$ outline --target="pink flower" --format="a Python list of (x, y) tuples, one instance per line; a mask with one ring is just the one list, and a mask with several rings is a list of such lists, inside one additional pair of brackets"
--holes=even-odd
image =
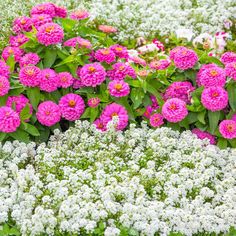
[(18, 34), (19, 33), (23, 31), (28, 32), (32, 30), (32, 23), (31, 18), (25, 16), (21, 16), (21, 17), (16, 18), (13, 23), (13, 31)]
[(197, 62), (198, 61), (198, 57), (196, 53), (192, 50), (185, 48), (187, 49), (181, 49), (177, 51), (174, 55), (174, 63), (176, 67), (182, 70), (186, 70), (194, 67), (194, 66)]
[(22, 45), (28, 41), (29, 40), (24, 34), (20, 34), (16, 36), (10, 36), (10, 38), (9, 42), (11, 47), (18, 47)]
[(4, 48), (2, 54), (3, 59), (4, 59), (6, 62), (11, 55), (15, 56), (14, 57), (14, 59), (16, 62), (20, 62), (19, 61), (24, 52), (23, 50), (17, 47), (14, 47), (8, 46)]
[(52, 17), (50, 15), (46, 14), (41, 14), (39, 15), (33, 15), (31, 19), (32, 21), (32, 23), (36, 29), (39, 29), (39, 27), (47, 23), (52, 23), (53, 21), (52, 22)]
[(104, 126), (108, 126), (107, 125), (112, 119), (115, 116), (119, 118), (119, 120), (116, 127), (117, 130), (123, 130), (128, 124), (128, 114), (125, 108), (122, 106), (118, 104), (114, 103), (107, 105), (103, 111), (101, 117), (102, 123), (103, 121)]
[(12, 109), (11, 108), (6, 106), (2, 106), (1, 108), (0, 106), (0, 132), (9, 133), (15, 132), (20, 125), (20, 118), (18, 114)]
[(211, 145), (212, 143), (212, 145), (216, 144), (216, 141), (215, 136), (214, 136), (208, 132), (200, 130), (201, 129), (196, 128), (192, 130), (192, 133), (196, 135), (199, 139), (203, 140), (204, 139), (208, 139)]
[(100, 99), (97, 97), (93, 97), (95, 98), (90, 98), (88, 101), (88, 106), (94, 108), (98, 106), (100, 102)]
[(72, 38), (64, 42), (64, 46), (73, 47), (74, 47), (78, 46), (79, 48), (83, 47), (87, 48), (91, 48), (92, 46), (92, 45), (89, 40), (84, 39), (80, 37), (74, 37), (76, 38)]
[(41, 71), (38, 67), (34, 66), (25, 66), (20, 69), (19, 75), (19, 79), (21, 83), (25, 86), (30, 87), (34, 87), (38, 86), (41, 80), (42, 76)]
[(141, 66), (146, 66), (146, 64), (147, 64), (145, 60), (137, 56), (129, 56), (129, 60), (136, 64), (143, 65)]
[(96, 127), (98, 129), (102, 131), (106, 131), (106, 127), (103, 122), (99, 117), (98, 119), (96, 119), (93, 123)]
[(113, 69), (108, 71), (107, 74), (108, 78), (109, 76), (111, 80), (121, 80), (125, 79), (126, 76), (129, 76), (133, 78), (136, 78), (136, 73), (134, 69), (131, 66), (121, 62), (119, 62), (112, 65), (112, 67)]
[(114, 44), (116, 45), (112, 45), (110, 48), (115, 54), (117, 57), (127, 59), (129, 58), (128, 52), (126, 47), (124, 47), (118, 44)]
[(225, 52), (221, 57), (220, 59), (222, 63), (226, 64), (225, 65), (232, 62), (236, 62), (236, 53), (232, 52)]
[(175, 56), (178, 52), (187, 50), (188, 49), (182, 46), (178, 46), (174, 48), (170, 51), (170, 59), (173, 60), (175, 59)]
[(234, 114), (233, 115), (231, 119), (235, 121), (236, 121), (236, 113)]
[(64, 18), (66, 18), (67, 14), (67, 9), (66, 8), (54, 5), (55, 11), (56, 18), (57, 17)]
[(204, 107), (214, 112), (217, 111), (219, 111), (225, 108), (228, 104), (228, 95), (227, 91), (223, 89), (224, 88), (217, 86), (219, 87), (213, 87), (205, 88), (202, 93), (201, 97), (201, 101)]
[(93, 63), (91, 64), (87, 64), (82, 67), (79, 74), (80, 76), (81, 81), (83, 85), (88, 86), (97, 87), (95, 86), (99, 85), (105, 80), (106, 76), (106, 72), (102, 65), (101, 65), (98, 63)]
[(40, 43), (46, 46), (54, 44), (57, 44), (62, 42), (64, 35), (64, 33), (62, 27), (57, 24), (53, 23), (47, 23), (39, 27), (38, 31), (36, 35), (39, 43)]
[(6, 63), (5, 61), (0, 60), (0, 76), (5, 76), (3, 77), (9, 78), (10, 72), (10, 68)]
[(49, 127), (54, 125), (60, 121), (61, 117), (61, 112), (59, 106), (55, 103), (51, 101), (44, 101), (38, 106), (38, 110), (36, 114), (36, 116), (39, 122), (40, 123), (45, 126), (47, 126)]
[(141, 77), (146, 77), (149, 73), (149, 71), (145, 70), (141, 70), (137, 72), (137, 75)]
[(178, 98), (182, 100), (187, 103), (190, 103), (191, 95), (191, 94), (195, 89), (190, 82), (185, 81), (183, 82), (173, 82), (166, 90), (164, 94), (164, 99), (165, 101), (171, 98)]
[(108, 88), (109, 92), (111, 96), (118, 97), (122, 97), (126, 96), (130, 93), (130, 89), (129, 84), (121, 80), (114, 80), (110, 82), (109, 81)]
[(224, 69), (221, 68), (214, 64), (206, 64), (208, 65), (203, 65), (200, 69), (197, 75), (197, 82), (198, 86), (202, 86), (206, 87), (217, 86), (224, 87), (224, 86), (226, 82), (226, 74), (224, 70)]
[(51, 17), (55, 17), (56, 15), (55, 9), (55, 5), (51, 3), (41, 3), (43, 4), (39, 4), (32, 8), (31, 12), (31, 16), (36, 15), (46, 14), (50, 16)]
[(144, 110), (143, 116), (149, 119), (150, 119), (151, 115), (154, 110), (154, 108), (153, 107), (149, 105), (148, 107), (147, 105), (145, 112)]
[(73, 12), (70, 14), (70, 18), (76, 20), (82, 20), (88, 18), (89, 18), (90, 15), (88, 14), (90, 13), (84, 10), (76, 10), (78, 11)]
[(85, 105), (83, 100), (81, 96), (76, 94), (71, 93), (64, 96), (60, 99), (59, 104), (61, 110), (62, 116), (63, 117), (67, 120), (72, 121), (78, 120), (83, 113), (85, 108)]
[(10, 89), (10, 83), (8, 79), (9, 78), (3, 77), (5, 76), (0, 76), (0, 97), (5, 95), (8, 94), (8, 93)]
[(226, 74), (229, 78), (230, 77), (234, 80), (236, 80), (236, 62), (230, 62), (232, 63), (227, 63), (225, 68)]
[(153, 105), (151, 105), (153, 109), (158, 109), (159, 107), (158, 101), (157, 100), (155, 96), (153, 95), (151, 95), (150, 97), (152, 104)]
[(41, 71), (42, 75), (39, 86), (40, 86), (40, 90), (48, 92), (52, 92), (56, 90), (59, 86), (59, 78), (55, 71), (52, 69), (46, 68)]
[(73, 86), (74, 89), (78, 89), (82, 87), (84, 87), (84, 85), (82, 83), (81, 79), (74, 79)]
[(236, 138), (236, 121), (232, 120), (223, 120), (219, 125), (219, 130), (222, 136), (227, 139), (232, 139)]
[(70, 87), (74, 83), (74, 79), (70, 73), (68, 72), (60, 72), (62, 73), (58, 73), (59, 83), (59, 87), (66, 88)]
[(159, 127), (164, 124), (164, 119), (162, 115), (160, 114), (156, 113), (152, 115), (151, 114), (150, 121), (151, 126), (155, 127)]
[(164, 103), (164, 104), (162, 108), (162, 114), (167, 121), (175, 123), (179, 122), (185, 118), (188, 114), (188, 111), (186, 107), (186, 103), (183, 101), (177, 98), (173, 98), (168, 100)]
[(34, 65), (38, 64), (39, 60), (40, 62), (40, 57), (35, 53), (28, 53), (26, 54), (22, 57), (21, 58), (19, 62), (20, 67), (22, 67), (30, 65)]
[(117, 29), (115, 27), (106, 25), (99, 25), (98, 29), (103, 32), (106, 33), (113, 33), (117, 32)]
[(152, 42), (156, 45), (159, 50), (164, 51), (165, 51), (165, 49), (164, 44), (159, 41), (156, 39), (155, 38)]
[(163, 59), (159, 60), (155, 60), (150, 63), (150, 68), (157, 70), (164, 70), (170, 66), (171, 62), (170, 60), (166, 59)]
[(116, 57), (115, 59), (115, 53), (111, 50), (108, 48), (102, 48), (104, 49), (100, 49), (95, 52), (95, 56), (96, 60), (98, 60), (100, 62), (107, 62), (105, 63), (109, 64), (115, 61)]

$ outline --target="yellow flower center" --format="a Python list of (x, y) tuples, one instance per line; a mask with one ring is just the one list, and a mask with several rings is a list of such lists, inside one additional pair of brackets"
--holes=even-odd
[(85, 41), (83, 41), (79, 44), (82, 46), (88, 46), (89, 44), (89, 42)]
[(67, 82), (67, 77), (63, 76), (61, 79), (62, 82)]
[(23, 19), (19, 22), (23, 25), (27, 22), (25, 21), (27, 20)]
[(13, 49), (9, 49), (8, 52), (9, 53), (11, 54), (14, 53)]
[(50, 33), (53, 29), (54, 31), (54, 26), (49, 26), (44, 30), (48, 33)]
[(104, 55), (108, 55), (110, 52), (110, 50), (108, 49), (105, 49), (101, 50), (101, 53)]
[(235, 128), (236, 127), (232, 124), (228, 124), (227, 126), (227, 130), (230, 132), (233, 132)]
[(215, 70), (211, 70), (210, 73), (212, 76), (215, 76), (219, 73)]
[(76, 103), (74, 100), (70, 100), (69, 103), (70, 108), (71, 107), (75, 107)]
[(117, 51), (121, 51), (124, 50), (120, 47), (116, 47), (115, 50)]
[(125, 66), (120, 66), (119, 69), (120, 71), (124, 70)]
[(32, 76), (34, 74), (34, 70), (33, 69), (29, 69), (26, 71), (27, 75)]
[(212, 97), (214, 97), (214, 98), (219, 96), (219, 93), (215, 91), (215, 92), (212, 93)]
[(114, 88), (119, 91), (122, 89), (122, 84), (118, 83), (119, 84), (115, 84)]
[(45, 115), (50, 115), (50, 111), (45, 111)]
[(81, 16), (82, 18), (85, 14), (85, 12), (83, 11), (78, 11), (74, 13), (76, 14), (75, 15), (80, 18)]
[(95, 72), (97, 70), (92, 66), (91, 66), (87, 69), (91, 72)]
[(177, 106), (176, 108), (176, 104), (172, 103), (169, 108), (172, 110), (176, 110)]
[(112, 117), (117, 116), (119, 115), (115, 112), (113, 112), (112, 115)]
[(44, 17), (43, 16), (39, 16), (38, 20), (39, 19), (40, 20), (44, 20)]

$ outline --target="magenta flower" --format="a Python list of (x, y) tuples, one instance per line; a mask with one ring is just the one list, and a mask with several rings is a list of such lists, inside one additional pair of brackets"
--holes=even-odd
[(149, 119), (150, 119), (151, 115), (154, 110), (154, 108), (153, 107), (149, 105), (148, 107), (147, 105), (145, 112), (144, 110), (143, 116)]
[(16, 36), (10, 36), (10, 38), (9, 43), (11, 47), (19, 47), (28, 41), (29, 41), (29, 37), (28, 39), (24, 34), (20, 34)]
[(153, 95), (150, 96), (150, 97), (152, 104), (151, 103), (152, 108), (156, 110), (157, 109), (159, 108), (159, 105), (157, 100), (155, 96)]
[(175, 123), (179, 122), (185, 118), (188, 114), (188, 111), (186, 107), (186, 103), (182, 100), (177, 98), (173, 98), (168, 100), (167, 100), (164, 104), (162, 108), (162, 114), (167, 121)]
[(113, 33), (117, 32), (117, 29), (115, 27), (107, 25), (99, 25), (98, 29), (103, 32), (106, 33)]
[(26, 54), (22, 57), (21, 58), (19, 62), (20, 67), (28, 66), (30, 65), (34, 65), (38, 64), (39, 60), (40, 62), (40, 57), (35, 53), (28, 53)]
[(47, 46), (60, 43), (62, 42), (64, 35), (64, 33), (62, 27), (57, 24), (53, 23), (47, 23), (39, 27), (38, 31), (36, 35), (39, 43), (43, 44), (43, 45)]
[(202, 86), (206, 87), (217, 86), (224, 87), (224, 86), (226, 82), (226, 74), (224, 70), (224, 69), (221, 68), (214, 64), (208, 64), (202, 66), (197, 74), (197, 83), (199, 87)]
[(219, 125), (219, 130), (222, 136), (227, 139), (232, 139), (236, 138), (236, 121), (232, 120), (223, 120)]
[(55, 7), (55, 5), (51, 3), (41, 3), (43, 4), (39, 4), (33, 7), (31, 11), (31, 16), (37, 15), (46, 14), (53, 18), (54, 17), (56, 16)]
[(220, 59), (222, 63), (226, 64), (225, 65), (232, 62), (236, 62), (236, 53), (232, 52), (225, 52), (221, 57)]
[(145, 60), (139, 57), (135, 56), (129, 56), (129, 60), (134, 63), (139, 65), (146, 66), (147, 64)]
[(87, 103), (89, 107), (90, 107), (94, 108), (98, 106), (100, 102), (100, 99), (97, 97), (92, 98), (88, 99), (88, 103)]
[(97, 129), (102, 131), (106, 131), (106, 127), (103, 122), (99, 117), (98, 119), (96, 119), (93, 123), (96, 127)]
[(39, 27), (47, 23), (52, 23), (53, 21), (52, 22), (52, 17), (49, 15), (45, 14), (41, 14), (39, 15), (33, 15), (31, 19), (32, 21), (32, 23), (37, 30), (39, 29)]
[(73, 85), (71, 86), (75, 89), (78, 89), (82, 87), (84, 87), (84, 85), (82, 83), (81, 79), (74, 79)]
[(36, 114), (36, 116), (39, 122), (40, 123), (45, 126), (49, 126), (48, 127), (52, 126), (56, 124), (60, 121), (61, 117), (61, 112), (59, 106), (55, 103), (51, 101), (44, 101), (38, 106), (38, 110)]
[(128, 52), (126, 47), (124, 47), (118, 44), (114, 44), (116, 45), (112, 45), (110, 48), (115, 54), (117, 57), (127, 59), (129, 58)]
[(10, 84), (9, 80), (5, 77), (4, 76), (0, 76), (0, 97), (5, 95), (8, 94), (8, 93), (10, 89)]
[(192, 130), (192, 133), (196, 135), (199, 139), (203, 140), (204, 139), (208, 139), (210, 143), (210, 144), (214, 145), (216, 144), (216, 140), (215, 136), (214, 136), (208, 132), (200, 130), (201, 129), (195, 128)]
[(85, 106), (84, 102), (81, 96), (76, 94), (71, 93), (64, 96), (60, 99), (59, 104), (61, 110), (62, 116), (63, 117), (67, 120), (72, 121), (78, 120), (84, 112)]
[(9, 78), (10, 72), (10, 68), (6, 63), (5, 61), (0, 60), (0, 76), (5, 76), (3, 77)]
[(116, 127), (117, 130), (123, 130), (128, 124), (128, 114), (125, 108), (122, 106), (118, 104), (114, 103), (107, 105), (103, 111), (101, 117), (101, 119), (105, 127), (106, 127), (109, 122), (111, 121), (114, 116), (118, 117), (119, 119), (118, 123)]
[(182, 82), (173, 82), (166, 90), (163, 97), (165, 101), (171, 98), (178, 98), (182, 100), (187, 103), (190, 103), (191, 98), (191, 94), (195, 89), (190, 82), (186, 81)]
[(171, 62), (169, 59), (163, 59), (159, 60), (155, 60), (150, 63), (150, 67), (151, 69), (160, 70), (164, 70), (170, 66)]
[(101, 84), (106, 78), (106, 72), (102, 65), (98, 63), (93, 63), (91, 64), (87, 64), (82, 67), (79, 74), (80, 76), (81, 81), (83, 85), (88, 86), (96, 87), (96, 86)]
[(25, 16), (21, 16), (21, 17), (16, 18), (13, 23), (13, 31), (18, 34), (19, 33), (23, 31), (28, 32), (32, 30), (32, 23), (31, 18)]
[(232, 63), (227, 63), (225, 68), (226, 74), (229, 78), (230, 77), (234, 80), (236, 80), (236, 62), (230, 62)]
[(126, 96), (130, 93), (130, 89), (129, 84), (121, 80), (114, 80), (110, 82), (109, 81), (108, 88), (109, 92), (111, 96), (118, 97), (122, 97)]
[(219, 87), (213, 87), (205, 88), (202, 93), (201, 97), (201, 101), (204, 107), (211, 111), (216, 112), (214, 111), (219, 111), (225, 108), (228, 104), (228, 95), (227, 91), (223, 89), (224, 88), (217, 86)]
[(88, 40), (84, 39), (80, 37), (74, 37), (76, 38), (72, 38), (66, 41), (65, 41), (63, 45), (66, 46), (70, 47), (74, 47), (78, 46), (79, 48), (83, 47), (87, 48), (91, 48), (92, 46), (91, 42)]
[(174, 48), (170, 51), (170, 59), (173, 60), (175, 59), (175, 56), (178, 52), (187, 50), (187, 48), (182, 46), (178, 46)]
[(109, 76), (111, 80), (121, 80), (125, 79), (126, 76), (129, 76), (133, 78), (136, 78), (136, 73), (134, 69), (131, 66), (121, 62), (119, 62), (112, 65), (112, 67), (113, 69), (108, 71), (107, 74), (108, 78)]
[(236, 121), (236, 113), (234, 114), (233, 115), (231, 119), (235, 121)]
[(88, 18), (89, 18), (90, 15), (88, 14), (90, 13), (84, 10), (76, 10), (78, 11), (73, 12), (70, 14), (70, 18), (76, 20), (82, 20)]
[(56, 72), (52, 69), (46, 68), (41, 71), (41, 75), (42, 74), (39, 86), (40, 86), (40, 90), (48, 92), (52, 92), (56, 90), (59, 86), (59, 78)]
[(164, 44), (156, 39), (155, 38), (152, 42), (154, 43), (159, 50), (164, 51), (165, 51), (165, 49)]
[(25, 86), (30, 87), (34, 87), (38, 86), (42, 78), (42, 75), (41, 71), (38, 67), (34, 66), (25, 66), (20, 69), (19, 75), (19, 79), (21, 83)]
[(150, 123), (152, 127), (159, 127), (164, 124), (164, 119), (162, 115), (157, 113), (156, 113), (152, 115), (151, 115), (150, 119)]
[(63, 7), (57, 6), (54, 4), (55, 12), (56, 17), (65, 18), (66, 18), (67, 14), (67, 9)]
[(9, 133), (15, 132), (20, 125), (20, 118), (18, 114), (12, 109), (11, 108), (6, 106), (2, 106), (1, 108), (0, 106), (0, 132)]
[(6, 62), (11, 55), (15, 56), (14, 57), (14, 59), (16, 62), (20, 62), (19, 61), (24, 52), (23, 50), (17, 47), (14, 47), (8, 46), (4, 48), (2, 54), (3, 59), (4, 59)]
[(95, 52), (95, 56), (94, 56), (96, 59), (97, 60), (100, 62), (107, 62), (105, 63), (110, 64), (115, 61), (116, 58), (114, 57), (116, 56), (114, 52), (108, 48), (102, 48), (104, 49), (100, 49)]
[(60, 72), (62, 73), (58, 73), (59, 83), (59, 87), (66, 88), (70, 87), (74, 83), (74, 79), (70, 73), (68, 72)]

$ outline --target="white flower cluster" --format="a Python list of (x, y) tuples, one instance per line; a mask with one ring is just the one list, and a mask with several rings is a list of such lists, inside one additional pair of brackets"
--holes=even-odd
[(214, 233), (218, 234), (227, 232), (231, 226), (236, 227), (236, 149), (219, 150), (217, 147), (209, 145), (207, 140), (199, 140), (189, 131), (180, 134), (167, 128), (149, 129), (144, 122), (141, 128), (137, 128), (133, 125), (124, 132), (116, 132), (111, 128), (107, 133), (102, 133), (88, 123), (78, 121), (74, 127), (62, 134), (57, 130), (50, 140), (48, 144), (41, 144), (35, 153), (33, 144), (25, 145), (17, 142), (5, 144), (0, 150), (0, 223), (7, 221), (9, 215), (15, 221), (23, 235), (65, 235), (69, 234), (86, 235), (95, 232), (99, 235), (111, 236), (122, 235), (144, 235), (151, 236), (156, 234), (168, 235), (172, 232), (178, 232), (188, 236), (198, 233)]

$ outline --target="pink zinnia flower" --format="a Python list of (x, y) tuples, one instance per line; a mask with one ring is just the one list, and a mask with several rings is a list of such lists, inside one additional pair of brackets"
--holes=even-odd
[(157, 70), (164, 70), (170, 66), (171, 62), (170, 60), (166, 59), (163, 59), (159, 60), (155, 60), (150, 63), (150, 68)]
[(98, 27), (100, 31), (104, 32), (105, 33), (113, 33), (117, 32), (117, 29), (115, 27), (106, 25), (99, 25), (99, 27)]
[(57, 44), (62, 42), (64, 35), (64, 33), (62, 27), (57, 24), (53, 23), (47, 23), (39, 27), (38, 31), (36, 35), (39, 43), (40, 43), (46, 46), (54, 44)]
[(185, 118), (188, 114), (188, 111), (186, 107), (186, 103), (180, 99), (176, 98), (173, 98), (166, 101), (162, 108), (162, 114), (167, 121), (175, 123), (179, 122)]
[(213, 87), (205, 88), (202, 93), (201, 97), (201, 101), (204, 107), (214, 112), (217, 111), (219, 111), (225, 108), (228, 104), (228, 94), (226, 90), (221, 87), (217, 86), (219, 87)]
[(236, 138), (236, 121), (232, 120), (223, 120), (219, 125), (219, 130), (222, 136), (227, 139), (232, 139)]
[(52, 23), (53, 21), (52, 22), (52, 17), (49, 15), (45, 14), (41, 14), (39, 15), (33, 15), (31, 19), (32, 19), (32, 23), (36, 29), (39, 29), (39, 27), (47, 23)]
[(107, 74), (108, 78), (109, 76), (111, 80), (121, 80), (125, 79), (126, 76), (129, 76), (133, 78), (136, 78), (136, 73), (134, 69), (131, 66), (121, 62), (119, 62), (112, 65), (112, 67), (113, 69), (108, 71)]
[(70, 85), (71, 87), (74, 81), (74, 78), (72, 76), (69, 72), (60, 72), (62, 73), (58, 73), (59, 81), (59, 87), (66, 88), (70, 87)]
[(11, 47), (18, 47), (22, 45), (28, 41), (29, 41), (29, 37), (28, 39), (24, 34), (20, 34), (16, 36), (10, 36), (10, 38), (9, 43)]
[(174, 63), (176, 67), (182, 70), (186, 70), (194, 67), (194, 66), (197, 62), (198, 61), (198, 57), (196, 53), (192, 50), (186, 48), (186, 49), (179, 50), (175, 53), (174, 58)]
[(195, 89), (190, 82), (186, 81), (182, 82), (173, 82), (166, 90), (163, 97), (165, 101), (171, 98), (178, 98), (182, 100), (187, 103), (189, 103), (191, 99), (191, 94)]
[(32, 30), (32, 23), (31, 18), (25, 16), (21, 16), (21, 17), (16, 18), (13, 23), (13, 31), (18, 34), (19, 33), (23, 31), (28, 32)]
[(236, 62), (230, 62), (232, 63), (227, 63), (225, 68), (226, 74), (229, 78), (230, 77), (234, 80), (236, 80)]
[(18, 114), (12, 109), (11, 108), (6, 106), (2, 106), (1, 108), (0, 106), (0, 132), (9, 133), (15, 132), (20, 125), (20, 118)]
[(129, 55), (128, 54), (127, 48), (122, 46), (118, 44), (114, 44), (116, 45), (112, 45), (110, 48), (115, 54), (117, 57), (121, 58), (128, 59)]
[(30, 87), (34, 87), (38, 86), (41, 80), (42, 76), (41, 71), (38, 67), (34, 66), (25, 66), (20, 69), (19, 75), (19, 79), (21, 83), (25, 86)]
[(226, 74), (224, 70), (224, 69), (221, 68), (214, 64), (208, 64), (202, 66), (197, 74), (197, 82), (198, 86), (210, 87), (213, 86), (219, 86), (224, 87), (224, 86), (226, 82)]
[(156, 39), (155, 38), (152, 42), (156, 45), (159, 50), (164, 51), (165, 51), (165, 49), (164, 44)]
[(108, 88), (109, 92), (111, 96), (118, 97), (122, 97), (126, 96), (130, 93), (130, 89), (129, 84), (121, 80), (114, 80), (110, 82), (109, 81)]
[(67, 9), (66, 8), (54, 5), (55, 11), (55, 16), (58, 17), (62, 18), (66, 18), (67, 14)]
[(61, 110), (62, 116), (63, 117), (67, 120), (72, 121), (78, 120), (84, 112), (85, 106), (84, 102), (81, 96), (76, 94), (71, 93), (64, 96), (60, 99), (59, 104)]
[(137, 56), (129, 56), (129, 60), (134, 63), (137, 64), (144, 66), (148, 65), (147, 64), (145, 60)]
[(226, 64), (225, 65), (232, 62), (236, 62), (236, 53), (232, 52), (225, 52), (221, 57), (220, 59), (222, 63)]
[(175, 56), (178, 52), (187, 50), (187, 48), (183, 46), (178, 46), (174, 48), (170, 51), (169, 55), (170, 53), (170, 59), (173, 60), (175, 59)]
[(196, 128), (192, 130), (192, 133), (196, 135), (199, 139), (203, 140), (204, 139), (208, 139), (211, 145), (212, 143), (212, 145), (216, 144), (216, 141), (215, 136), (214, 136), (208, 132), (200, 130), (201, 129)]
[(153, 107), (149, 105), (148, 107), (147, 105), (145, 112), (144, 110), (143, 116), (149, 119), (150, 119), (151, 115), (154, 110), (154, 108)]
[(22, 67), (30, 65), (34, 65), (38, 64), (39, 60), (40, 62), (40, 57), (35, 53), (28, 53), (26, 54), (22, 57), (21, 58), (19, 62), (20, 67)]
[(157, 100), (155, 96), (153, 95), (151, 95), (150, 98), (152, 102), (152, 105), (151, 105), (153, 109), (158, 109), (159, 107), (158, 101)]
[(52, 69), (46, 68), (41, 71), (42, 76), (40, 82), (39, 87), (40, 85), (40, 90), (48, 92), (52, 92), (56, 90), (59, 86), (59, 78), (56, 72)]
[(88, 101), (88, 106), (94, 108), (98, 106), (100, 102), (100, 99), (97, 97), (93, 97), (95, 98), (90, 98)]
[(117, 130), (123, 130), (128, 124), (128, 114), (125, 108), (121, 105), (114, 103), (107, 105), (103, 111), (101, 117), (101, 119), (104, 124), (104, 126), (108, 126), (106, 125), (111, 121), (114, 116), (118, 117), (119, 119), (118, 123), (116, 127)]
[(137, 72), (137, 75), (141, 77), (145, 77), (150, 73), (146, 70), (141, 70)]
[(17, 62), (19, 62), (20, 59), (24, 52), (23, 50), (17, 47), (15, 47), (7, 46), (7, 47), (3, 49), (2, 56), (5, 61), (7, 61), (10, 56), (12, 55), (14, 56), (14, 60)]
[(41, 3), (43, 4), (39, 4), (33, 7), (31, 11), (31, 16), (36, 15), (46, 14), (50, 16), (51, 17), (55, 17), (56, 15), (55, 9), (55, 5), (51, 3)]
[(91, 48), (92, 46), (91, 42), (88, 40), (84, 39), (80, 37), (74, 37), (76, 38), (72, 38), (66, 41), (65, 41), (63, 45), (66, 46), (70, 47), (74, 47), (78, 46), (79, 48), (83, 47), (87, 48)]
[(102, 48), (104, 49), (100, 49), (95, 52), (95, 56), (96, 60), (98, 60), (100, 62), (107, 62), (105, 63), (109, 64), (115, 61), (116, 57), (115, 59), (115, 53), (111, 50), (108, 48)]
[(74, 79), (73, 86), (74, 89), (78, 89), (82, 87), (84, 87), (84, 85), (82, 83), (81, 79)]
[(87, 64), (82, 67), (79, 74), (80, 76), (81, 81), (83, 85), (88, 86), (97, 87), (95, 86), (99, 85), (105, 80), (106, 76), (106, 72), (102, 65), (98, 63), (94, 63), (90, 64)]
[(84, 19), (89, 18), (90, 15), (88, 14), (90, 13), (85, 10), (78, 10), (74, 12), (73, 11), (70, 15), (70, 18), (76, 20), (82, 20)]
[(5, 61), (0, 60), (0, 76), (5, 76), (3, 77), (9, 78), (10, 72), (10, 68), (6, 63)]
[(103, 122), (99, 117), (98, 119), (96, 119), (93, 123), (96, 127), (98, 129), (102, 131), (106, 131), (106, 127)]
[(3, 77), (5, 76), (0, 76), (0, 97), (5, 95), (8, 94), (8, 93), (10, 89), (10, 83), (8, 79), (9, 78)]
[(47, 126), (49, 127), (54, 125), (60, 121), (61, 117), (61, 112), (59, 106), (55, 103), (51, 101), (44, 101), (46, 102), (42, 102), (38, 107), (38, 110), (36, 114), (36, 116), (39, 122), (40, 123), (45, 126)]
[(236, 113), (234, 114), (233, 115), (231, 119), (235, 121), (236, 121)]
[(164, 119), (162, 115), (160, 114), (156, 113), (152, 115), (151, 114), (150, 121), (151, 126), (155, 127), (159, 127), (164, 124)]

